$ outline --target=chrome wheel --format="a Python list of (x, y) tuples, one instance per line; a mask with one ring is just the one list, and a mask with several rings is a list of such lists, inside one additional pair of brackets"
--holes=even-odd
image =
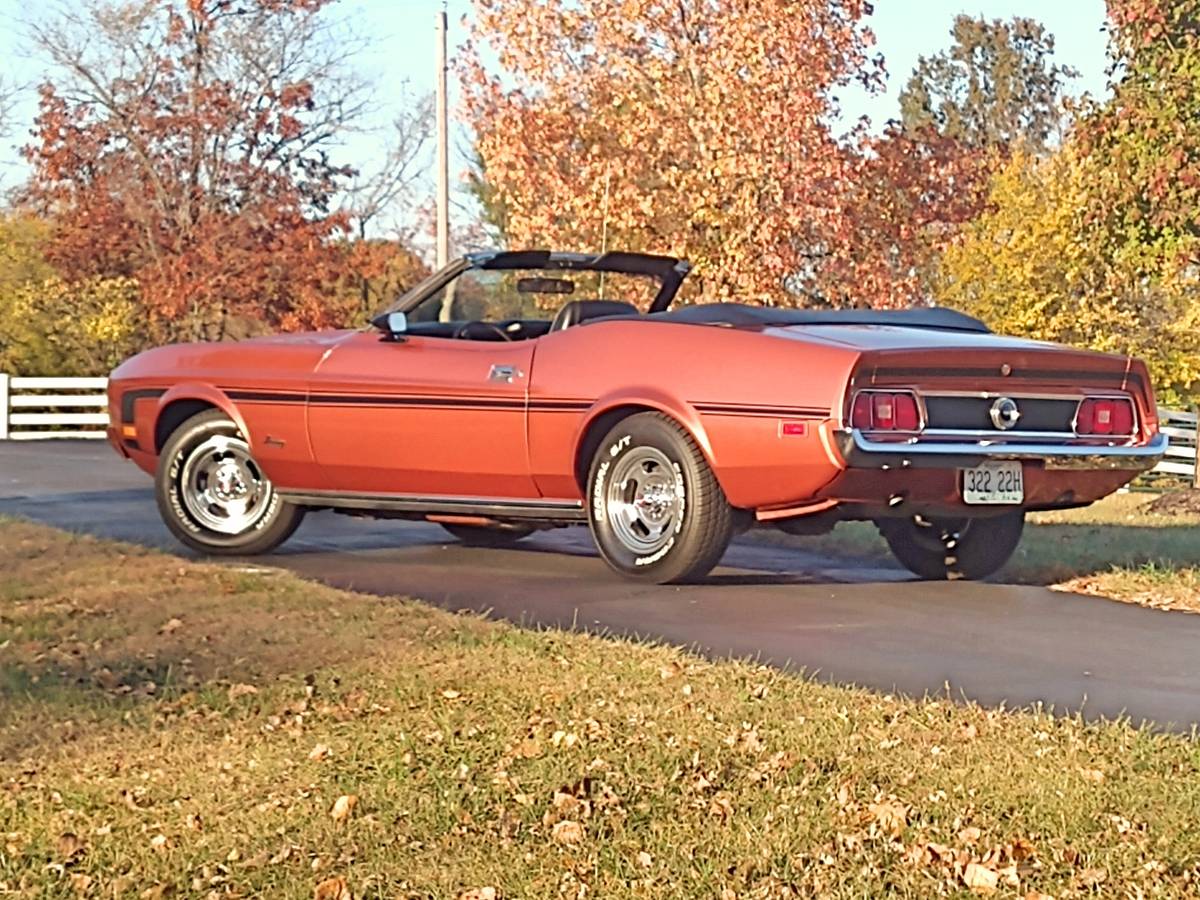
[(238, 535), (252, 529), (268, 511), (273, 492), (271, 484), (252, 458), (247, 444), (241, 438), (225, 435), (211, 435), (189, 453), (179, 477), (179, 493), (187, 512), (198, 525), (215, 532), (228, 535)]
[(618, 461), (607, 486), (605, 501), (605, 510), (616, 537), (630, 551), (640, 556), (651, 555), (664, 548), (681, 526), (685, 505), (685, 493), (682, 475), (666, 455), (656, 447), (645, 446), (634, 448)]

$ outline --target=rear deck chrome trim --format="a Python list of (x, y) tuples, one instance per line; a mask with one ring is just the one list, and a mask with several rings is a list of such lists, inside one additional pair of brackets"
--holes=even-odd
[(860, 468), (929, 468), (972, 467), (990, 460), (1030, 460), (1043, 462), (1047, 469), (1084, 469), (1145, 471), (1154, 467), (1163, 457), (1169, 445), (1166, 434), (1158, 433), (1147, 444), (1123, 445), (1040, 443), (1024, 441), (997, 441), (990, 443), (947, 441), (920, 441), (892, 442), (872, 440), (856, 429), (837, 431), (839, 451), (850, 466)]

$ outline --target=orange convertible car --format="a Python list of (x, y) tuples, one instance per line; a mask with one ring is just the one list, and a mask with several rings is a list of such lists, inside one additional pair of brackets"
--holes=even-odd
[(372, 328), (159, 348), (134, 357), (112, 373), (110, 442), (155, 478), (159, 508), (168, 527), (186, 545), (206, 553), (253, 555), (284, 542), (310, 509), (435, 521), (465, 543), (507, 544), (538, 530), (587, 523), (603, 558), (622, 575), (657, 583), (701, 578), (719, 561), (735, 531), (758, 525), (809, 535), (849, 519), (875, 521), (899, 561), (922, 578), (984, 577), (1001, 567), (1019, 543), (1026, 511), (1083, 506), (1112, 492), (1158, 460), (1166, 449), (1145, 367), (1137, 360), (993, 335), (978, 321), (947, 309), (802, 311), (721, 303), (669, 308), (690, 267), (677, 259), (632, 253), (593, 255), (531, 251), (470, 255), (433, 274), (375, 319)]

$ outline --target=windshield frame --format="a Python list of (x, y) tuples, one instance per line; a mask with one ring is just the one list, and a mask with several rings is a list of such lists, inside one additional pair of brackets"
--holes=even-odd
[(678, 258), (639, 253), (613, 252), (602, 254), (585, 254), (535, 250), (531, 251), (494, 251), (470, 254), (455, 260), (424, 279), (375, 316), (372, 321), (377, 321), (394, 312), (408, 313), (466, 272), (473, 269), (494, 270), (522, 270), (533, 269), (608, 272), (652, 277), (659, 282), (659, 289), (648, 309), (648, 313), (662, 312), (669, 307), (691, 267), (687, 261)]

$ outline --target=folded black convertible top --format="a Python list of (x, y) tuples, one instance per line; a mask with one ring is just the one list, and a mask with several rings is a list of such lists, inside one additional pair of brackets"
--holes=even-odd
[(852, 309), (836, 310), (810, 310), (743, 305), (734, 303), (717, 303), (684, 306), (665, 312), (652, 314), (653, 319), (701, 324), (724, 324), (736, 327), (753, 327), (799, 325), (881, 325), (982, 333), (990, 333), (990, 329), (980, 320), (954, 310), (939, 307), (893, 310)]

